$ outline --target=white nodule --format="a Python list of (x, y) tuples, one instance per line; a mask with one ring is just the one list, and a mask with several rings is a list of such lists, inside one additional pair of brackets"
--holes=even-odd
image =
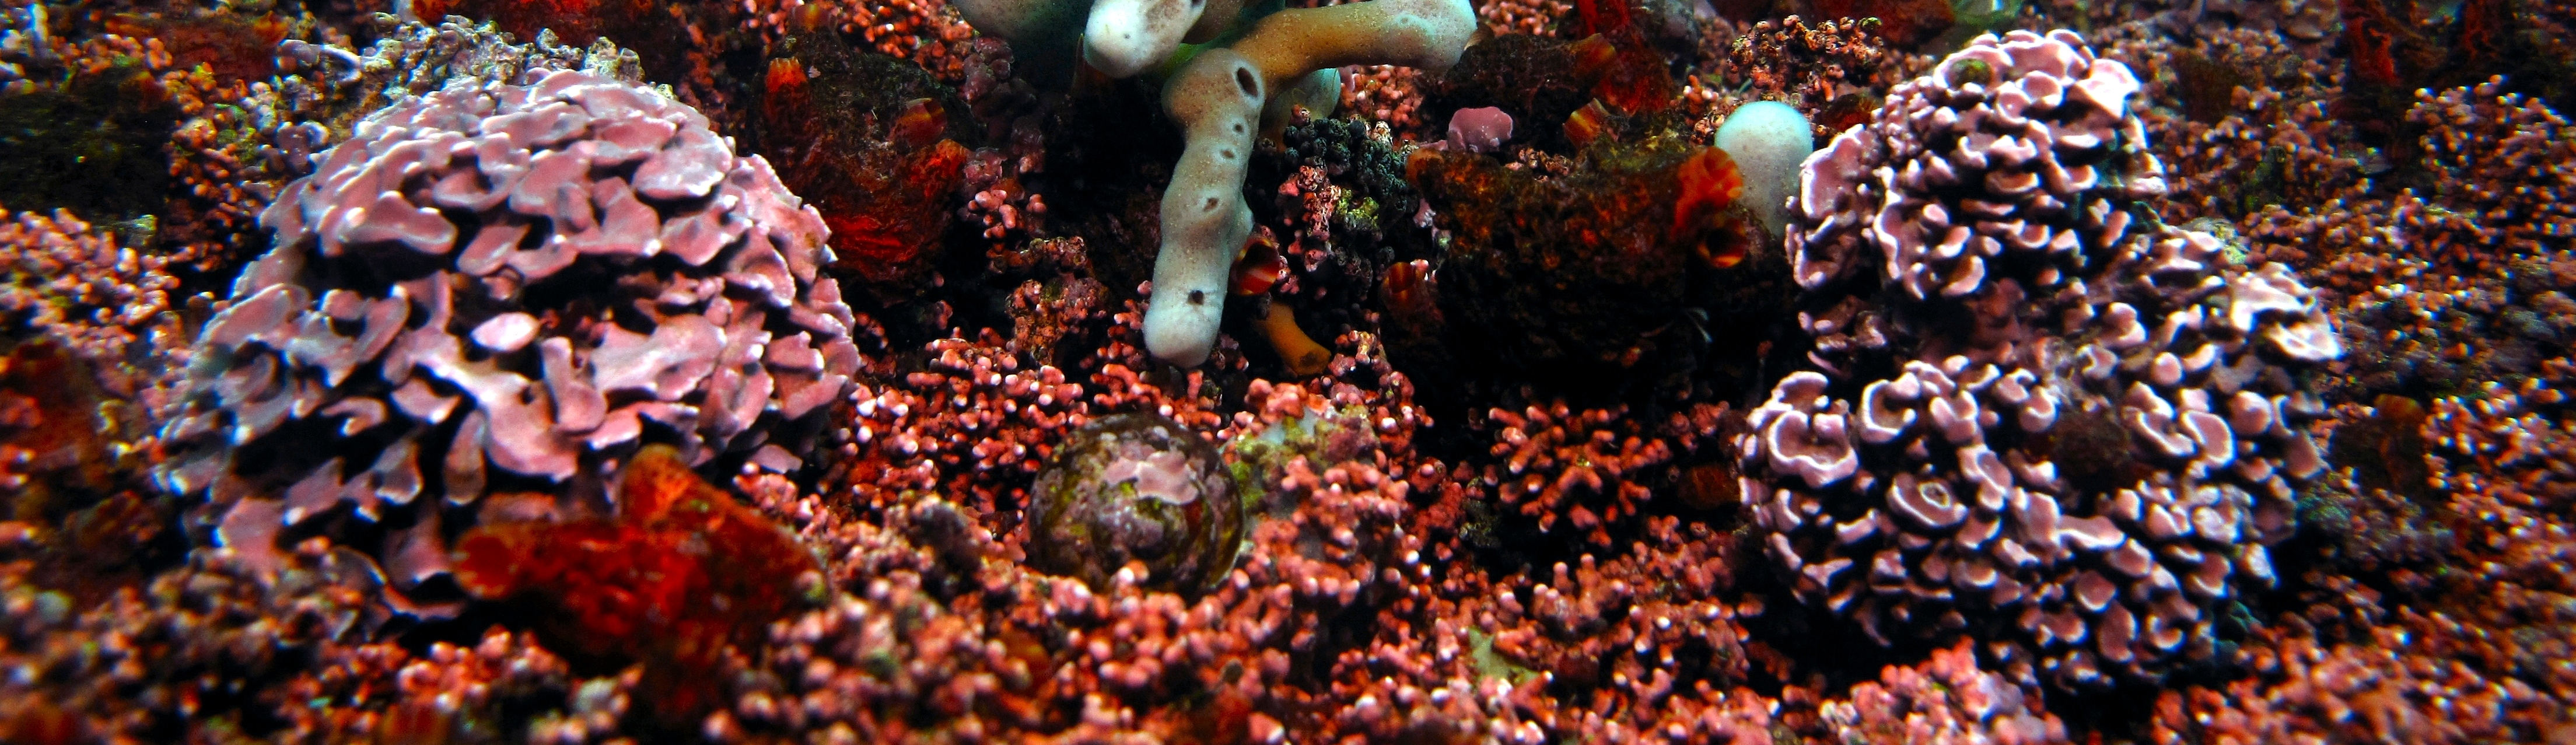
[(1732, 112), (1715, 133), (1713, 145), (1727, 152), (1744, 180), (1744, 199), (1756, 209), (1766, 227), (1774, 236), (1781, 235), (1789, 218), (1787, 200), (1799, 182), (1801, 165), (1814, 150), (1809, 118), (1784, 102), (1762, 101), (1744, 105)]

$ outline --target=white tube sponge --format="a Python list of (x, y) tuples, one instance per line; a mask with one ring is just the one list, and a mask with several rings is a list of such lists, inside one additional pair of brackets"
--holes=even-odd
[(1251, 212), (1242, 200), (1242, 184), (1267, 86), (1250, 62), (1227, 48), (1203, 51), (1165, 85), (1164, 108), (1183, 125), (1187, 143), (1160, 206), (1162, 247), (1156, 259), (1150, 303), (1143, 321), (1146, 346), (1156, 357), (1184, 366), (1196, 366), (1208, 356), (1217, 334), (1232, 263), (1251, 231)]
[(1207, 6), (1200, 11), (1197, 22), (1181, 40), (1187, 44), (1205, 44), (1225, 33), (1245, 24), (1245, 15), (1256, 17), (1278, 9), (1256, 0), (1204, 0)]
[(1247, 14), (1256, 15), (1269, 9), (1262, 6), (1246, 8), (1246, 0), (956, 0), (961, 13), (979, 32), (1009, 40), (1018, 58), (1043, 64), (1070, 63), (1078, 45), (1081, 60), (1111, 77), (1122, 78), (1151, 70), (1170, 59), (1182, 43), (1205, 43), (1238, 26)]
[(1250, 233), (1250, 212), (1241, 199), (1244, 171), (1256, 130), (1255, 125), (1270, 92), (1299, 86), (1311, 72), (1351, 65), (1393, 64), (1440, 72), (1454, 64), (1477, 27), (1469, 0), (1377, 0), (1328, 7), (1284, 10), (1263, 17), (1229, 47), (1200, 52), (1166, 83), (1163, 102), (1168, 113), (1183, 124), (1187, 144), (1161, 206), (1162, 236), (1144, 328), (1147, 350), (1159, 359), (1186, 367), (1202, 363), (1214, 345), (1233, 261)]
[(1366, 2), (1316, 8), (1284, 10), (1262, 18), (1232, 47), (1266, 76), (1264, 82), (1273, 87), (1315, 70), (1353, 65), (1393, 65), (1413, 67), (1436, 73), (1453, 66), (1477, 28), (1473, 6), (1466, 0), (1375, 0)]

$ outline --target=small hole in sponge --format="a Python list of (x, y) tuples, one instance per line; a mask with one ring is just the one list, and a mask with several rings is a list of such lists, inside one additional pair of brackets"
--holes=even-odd
[(1214, 210), (1219, 206), (1220, 200), (1216, 197), (1209, 197), (1206, 202), (1202, 210)]
[(1192, 290), (1188, 297), (1188, 302), (1194, 305), (1204, 304), (1206, 296), (1205, 290)]
[(1238, 67), (1235, 76), (1237, 83), (1247, 97), (1259, 98), (1258, 82), (1249, 67)]
[(1220, 157), (1227, 160), (1233, 160), (1236, 156), (1234, 151), (1230, 149), (1220, 150)]

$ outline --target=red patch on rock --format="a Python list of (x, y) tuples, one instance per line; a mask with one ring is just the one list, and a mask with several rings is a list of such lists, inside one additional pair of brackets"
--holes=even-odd
[(761, 133), (757, 150), (775, 166), (783, 183), (813, 206), (831, 229), (837, 268), (854, 272), (873, 284), (904, 284), (923, 276), (942, 245), (970, 149), (941, 135), (949, 129), (951, 113), (935, 99), (913, 98), (882, 114), (868, 106), (866, 90), (876, 69), (852, 65), (847, 49), (814, 48), (803, 51), (816, 59), (782, 58), (769, 62), (758, 117)]
[(2345, 0), (2339, 5), (2345, 21), (2345, 41), (2350, 54), (2348, 65), (2352, 74), (2366, 82), (2392, 86), (2400, 83), (2396, 51), (2402, 29), (2379, 3), (2365, 0)]
[(1596, 99), (1629, 114), (1660, 112), (1673, 104), (1679, 92), (1665, 61), (1634, 27), (1622, 26), (1610, 32), (1588, 36), (1570, 47), (1576, 77), (1588, 83), (1592, 94)]
[(1575, 36), (1582, 37), (1628, 29), (1631, 24), (1626, 0), (1575, 0), (1577, 13), (1576, 17)]
[(803, 602), (797, 588), (802, 575), (819, 570), (814, 558), (786, 531), (694, 474), (672, 449), (656, 446), (638, 453), (622, 474), (616, 519), (488, 524), (471, 529), (460, 539), (455, 577), (467, 591), (484, 600), (524, 602), (543, 609), (534, 629), (550, 649), (577, 659), (611, 665), (644, 662), (643, 688), (656, 715), (672, 722), (690, 722), (716, 704), (720, 686), (711, 678), (725, 644), (754, 642), (759, 631)]
[[(1680, 188), (1679, 198), (1675, 201), (1670, 237), (1678, 240), (1730, 218), (1725, 209), (1739, 200), (1745, 183), (1730, 156), (1722, 148), (1705, 148), (1682, 163), (1677, 172)], [(1717, 264), (1721, 267), (1730, 266), (1742, 259), (1739, 251), (1732, 260)]]
[(119, 14), (107, 17), (102, 26), (109, 32), (139, 39), (158, 38), (182, 70), (203, 64), (221, 80), (259, 80), (276, 74), (276, 45), (289, 34), (289, 23), (274, 14), (246, 17), (217, 12), (186, 19), (157, 18), (135, 14)]
[(20, 345), (0, 359), (0, 479), (18, 482), (0, 489), (0, 519), (51, 521), (87, 497), (103, 494), (112, 488), (104, 426), (97, 413), (103, 399), (93, 380), (91, 371), (59, 344), (42, 341)]

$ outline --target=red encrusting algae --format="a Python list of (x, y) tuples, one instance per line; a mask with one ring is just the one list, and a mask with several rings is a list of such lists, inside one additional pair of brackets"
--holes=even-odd
[(799, 46), (797, 54), (768, 61), (757, 122), (760, 133), (756, 149), (778, 168), (782, 181), (821, 213), (841, 267), (875, 283), (902, 285), (918, 278), (936, 256), (953, 214), (946, 206), (964, 183), (963, 168), (973, 153), (946, 133), (967, 131), (949, 120), (966, 113), (962, 105), (953, 110), (931, 95), (940, 89), (925, 73), (890, 60), (854, 52), (825, 38)]
[(806, 603), (807, 588), (820, 579), (815, 558), (789, 533), (690, 471), (676, 450), (658, 445), (639, 452), (621, 471), (615, 518), (582, 518), (559, 522), (502, 522), (472, 527), (459, 541), (455, 576), (469, 593), (488, 601), (524, 601), (541, 610), (532, 626), (546, 646), (587, 662), (642, 663), (646, 674), (641, 683), (657, 716), (683, 724), (720, 703), (715, 681), (708, 679), (729, 644), (753, 642), (762, 628)]

